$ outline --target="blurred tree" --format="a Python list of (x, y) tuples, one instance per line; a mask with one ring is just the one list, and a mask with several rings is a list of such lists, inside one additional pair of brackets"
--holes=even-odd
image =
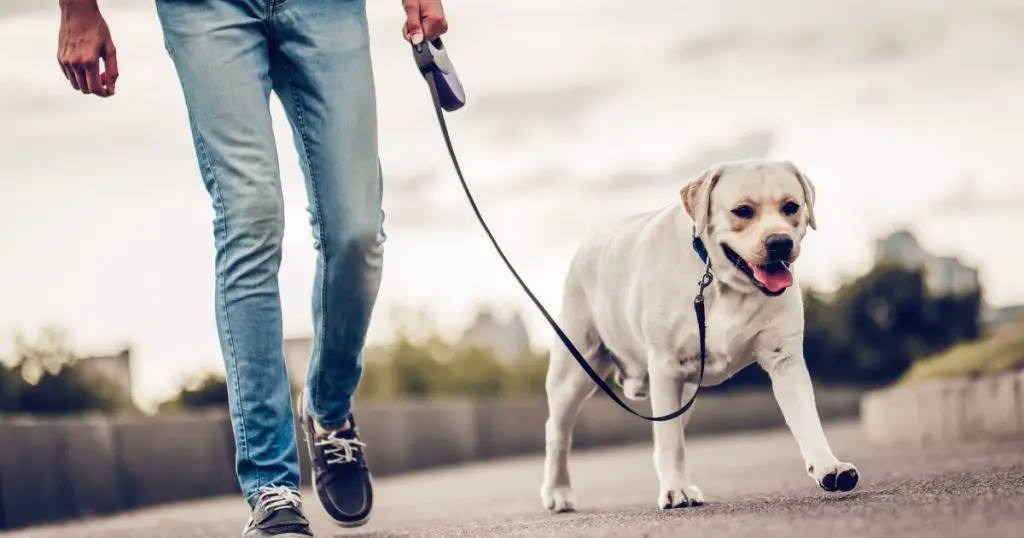
[(362, 377), (356, 391), (355, 399), (359, 401), (369, 401), (386, 399), (395, 397), (397, 393), (396, 381), (389, 358), (369, 359), (364, 360)]
[(37, 414), (70, 414), (94, 411), (111, 413), (117, 411), (136, 411), (126, 388), (100, 376), (89, 376), (75, 367), (80, 359), (71, 351), (66, 330), (57, 326), (46, 326), (41, 329), (37, 338), (31, 341), (19, 333), (14, 336), (14, 358), (5, 362), (13, 366), (3, 366), (0, 375), (0, 411), (14, 413)]
[(16, 410), (19, 405), (21, 394), (26, 383), (22, 377), (19, 370), (8, 365), (9, 359), (0, 357), (0, 412)]
[(159, 412), (176, 412), (194, 410), (203, 410), (213, 408), (228, 408), (228, 394), (225, 379), (221, 374), (211, 374), (193, 379), (184, 385), (176, 396), (162, 403), (159, 407)]
[(957, 343), (978, 338), (981, 334), (981, 291), (960, 296), (933, 296), (928, 293), (922, 272), (898, 267), (881, 265), (842, 287), (832, 302), (809, 300), (805, 312), (805, 351), (811, 371), (830, 381), (869, 384), (882, 384), (894, 381), (917, 360), (948, 348)]
[(429, 343), (425, 345), (417, 345), (407, 339), (402, 338), (395, 345), (391, 353), (390, 362), (395, 389), (395, 393), (402, 396), (420, 399), (435, 395), (439, 392), (439, 387), (443, 386), (443, 368), (440, 362), (429, 348)]
[(849, 341), (849, 335), (839, 309), (809, 288), (803, 295), (805, 318), (804, 345), (804, 355), (812, 379), (828, 382), (854, 382), (850, 374), (854, 359)]
[(449, 361), (444, 364), (441, 379), (443, 380), (442, 393), (449, 396), (461, 396), (479, 399), (491, 399), (501, 396), (510, 378), (509, 372), (498, 360), (492, 350), (477, 348), (461, 348), (456, 351)]
[(542, 395), (545, 393), (545, 385), (549, 359), (549, 355), (546, 351), (542, 353), (535, 353), (522, 358), (510, 364), (505, 394), (514, 397), (522, 397)]

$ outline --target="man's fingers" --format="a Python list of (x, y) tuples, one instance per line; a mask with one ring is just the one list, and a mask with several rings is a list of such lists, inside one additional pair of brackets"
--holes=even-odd
[(424, 35), (429, 41), (437, 38), (444, 34), (447, 30), (447, 21), (440, 2), (428, 2), (421, 11), (421, 22)]
[(76, 88), (85, 94), (89, 94), (87, 79), (84, 67), (81, 64), (71, 63), (71, 70), (75, 80)]
[(104, 67), (104, 84), (108, 95), (113, 95), (115, 92), (115, 85), (119, 74), (117, 64), (117, 52), (112, 42), (108, 42), (104, 49), (103, 59)]
[(414, 45), (418, 45), (423, 39), (423, 30), (421, 25), (420, 0), (403, 0), (403, 4), (406, 12), (407, 18), (404, 28), (404, 37)]
[(101, 81), (98, 61), (90, 62), (85, 65), (85, 74), (88, 91), (87, 93), (95, 94), (101, 96), (106, 96), (107, 94), (106, 90)]
[(428, 17), (423, 20), (423, 31), (426, 39), (431, 40), (438, 38), (447, 31), (447, 22), (443, 17), (434, 18)]
[(78, 82), (73, 69), (69, 62), (61, 60), (59, 62), (62, 71), (65, 77), (73, 88), (76, 90), (80, 90)]

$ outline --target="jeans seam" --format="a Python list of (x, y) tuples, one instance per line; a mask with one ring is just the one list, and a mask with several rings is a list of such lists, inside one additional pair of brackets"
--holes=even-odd
[[(322, 359), (328, 313), (327, 289), (328, 271), (328, 250), (320, 203), (320, 195), (315, 168), (309, 149), (309, 138), (304, 119), (302, 99), (294, 83), (291, 70), (286, 62), (282, 62), (283, 68), (295, 108), (296, 121), (301, 138), (304, 156), (306, 160), (312, 194), (316, 225), (319, 238), (321, 281), (320, 292), (320, 314), (321, 324), (319, 337), (315, 340), (312, 352), (320, 355), (317, 365)], [(313, 409), (310, 410), (315, 419), (319, 421), (316, 410), (320, 408), (321, 398), (319, 389), (320, 381), (320, 367), (314, 374), (314, 392)], [(300, 405), (307, 406), (308, 402), (303, 401)]]
[[(240, 378), (238, 373), (237, 358), (227, 305), (223, 263), (217, 266), (217, 279), (220, 283), (217, 292), (224, 307), (224, 318), (231, 368), (228, 374), (233, 378), (235, 389), (235, 397), (241, 411), (239, 415), (239, 425), (243, 456), (246, 460), (250, 459), (246, 432), (244, 402), (240, 390)], [(224, 211), (224, 203), (218, 179), (204, 139), (193, 117), (190, 113), (189, 117), (195, 131), (197, 143), (199, 147), (202, 161), (210, 176), (214, 199), (221, 207), (221, 211)], [(220, 232), (220, 238), (226, 249), (228, 219), (222, 215), (223, 223)], [(260, 468), (256, 467), (256, 483), (261, 484)]]

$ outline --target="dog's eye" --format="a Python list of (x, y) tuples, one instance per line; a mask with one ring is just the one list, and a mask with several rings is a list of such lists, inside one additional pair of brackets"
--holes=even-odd
[(788, 216), (794, 215), (799, 211), (800, 207), (797, 203), (791, 201), (784, 204), (782, 209), (783, 213)]
[(754, 215), (754, 208), (748, 205), (743, 205), (733, 208), (732, 213), (736, 216), (743, 219), (751, 219)]

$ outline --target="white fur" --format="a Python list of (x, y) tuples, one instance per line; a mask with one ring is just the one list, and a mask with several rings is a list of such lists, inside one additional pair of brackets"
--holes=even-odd
[[(810, 181), (789, 162), (750, 160), (717, 165), (683, 188), (680, 202), (626, 220), (582, 244), (571, 264), (565, 284), (560, 325), (595, 370), (603, 375), (613, 371), (627, 398), (641, 399), (649, 393), (654, 416), (674, 412), (693, 392), (699, 366), (698, 332), (692, 302), (705, 267), (690, 245), (695, 224), (711, 256), (714, 281), (706, 292), (707, 326), (707, 353), (704, 386), (718, 385), (755, 361), (770, 374), (774, 394), (813, 479), (821, 486), (827, 475), (855, 469), (834, 456), (820, 424), (811, 383), (803, 356), (803, 304), (797, 283), (776, 298), (764, 294), (726, 258), (720, 243), (726, 241), (744, 260), (764, 260), (764, 237), (781, 232), (794, 238), (794, 260), (808, 225), (815, 228), (813, 212), (814, 189)], [(557, 339), (552, 349), (546, 385), (550, 413), (546, 426), (546, 458), (541, 496), (544, 507), (557, 513), (575, 508), (567, 465), (573, 427), (583, 401), (595, 391), (594, 384)], [(694, 410), (674, 420), (654, 423), (654, 462), (659, 482), (658, 507), (669, 508), (703, 503), (703, 493), (689, 480), (683, 431)], [(765, 205), (754, 223), (737, 232), (732, 208), (743, 199)], [(801, 205), (798, 215), (788, 218), (777, 207), (787, 198)]]

